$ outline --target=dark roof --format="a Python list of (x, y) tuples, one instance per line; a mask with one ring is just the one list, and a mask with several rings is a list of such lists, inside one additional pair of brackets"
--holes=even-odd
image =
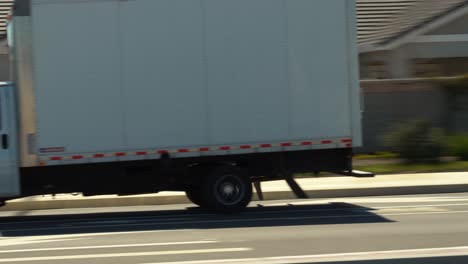
[(370, 39), (388, 24), (392, 23), (395, 17), (402, 15), (407, 10), (417, 4), (418, 0), (357, 0), (357, 4), (358, 26), (359, 30), (358, 35), (360, 42), (364, 42)]
[(449, 14), (462, 7), (468, 5), (468, 0), (357, 0), (359, 28), (359, 42), (362, 44), (386, 44), (415, 30), (439, 18)]
[[(465, 5), (468, 5), (468, 0), (357, 0), (358, 26), (358, 31), (359, 43), (364, 44), (384, 44), (389, 42), (410, 32), (415, 29), (420, 27)], [(10, 11), (13, 4), (14, 0), (0, 0), (0, 38), (4, 37), (6, 33), (6, 18)]]

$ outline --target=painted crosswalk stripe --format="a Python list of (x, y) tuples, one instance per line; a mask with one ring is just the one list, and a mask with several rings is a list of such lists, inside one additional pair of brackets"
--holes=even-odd
[(255, 264), (280, 264), (287, 263), (291, 264), (296, 263), (322, 263), (333, 262), (356, 261), (384, 260), (395, 259), (405, 259), (418, 258), (437, 257), (468, 256), (468, 247), (462, 247), (436, 248), (400, 250), (361, 252), (347, 253), (325, 254), (294, 256), (287, 256), (255, 258), (231, 259), (217, 259), (207, 260), (185, 261), (168, 262), (146, 263), (144, 264), (213, 264), (232, 263)]

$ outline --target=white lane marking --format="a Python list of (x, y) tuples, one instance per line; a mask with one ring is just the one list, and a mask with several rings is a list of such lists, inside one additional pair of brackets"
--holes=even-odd
[[(49, 230), (56, 230), (79, 229), (86, 229), (99, 227), (103, 227), (110, 228), (108, 227), (152, 226), (180, 225), (187, 224), (200, 224), (223, 223), (251, 222), (266, 221), (294, 220), (319, 219), (344, 218), (358, 218), (367, 217), (390, 216), (420, 215), (443, 214), (457, 214), (468, 213), (468, 211), (446, 211), (438, 212), (440, 211), (432, 212), (433, 211), (414, 213), (386, 213), (378, 214), (368, 210), (368, 214), (337, 215), (329, 216), (319, 216), (297, 217), (284, 217), (262, 218), (249, 218), (241, 219), (219, 220), (186, 221), (182, 221), (166, 223), (156, 223), (134, 224), (129, 224), (109, 225), (105, 226), (99, 225), (100, 226), (64, 227), (47, 228), (27, 229), (23, 229), (3, 230), (10, 232), (42, 231)], [(187, 231), (185, 230), (159, 230), (162, 231), (168, 232), (177, 231)], [(116, 234), (120, 234), (117, 231)]]
[(347, 253), (309, 255), (297, 256), (287, 256), (273, 257), (255, 258), (233, 259), (202, 260), (198, 261), (189, 261), (146, 263), (147, 264), (211, 264), (232, 263), (255, 264), (272, 264), (295, 263), (320, 263), (331, 262), (354, 261), (382, 260), (395, 259), (406, 259), (415, 258), (438, 257), (463, 256), (468, 256), (468, 247), (463, 247), (432, 248), (422, 249), (396, 250)]
[(38, 244), (45, 243), (58, 242), (79, 240), (81, 238), (69, 239), (55, 239), (45, 240), (30, 238), (21, 238), (23, 239), (10, 238), (12, 239), (0, 240), (0, 247), (11, 246), (23, 245)]
[(468, 197), (364, 197), (366, 198), (359, 197), (355, 198), (349, 197), (351, 198), (344, 198), (326, 199), (311, 201), (295, 201), (290, 203), (286, 202), (270, 204), (264, 207), (273, 206), (279, 206), (288, 204), (297, 205), (311, 205), (323, 203), (343, 202), (350, 203), (375, 203), (417, 203), (440, 202), (458, 202), (456, 201), (464, 202), (468, 201)]
[[(447, 210), (442, 208), (437, 208), (447, 206), (447, 207), (458, 206), (463, 206), (468, 205), (468, 203), (459, 203), (457, 204), (438, 204), (422, 205), (400, 206), (395, 206), (373, 207), (369, 207), (369, 209), (356, 207), (357, 208), (349, 207), (338, 208), (328, 209), (302, 209), (294, 208), (290, 211), (284, 210), (279, 210), (260, 212), (247, 212), (246, 215), (251, 214), (260, 214), (283, 213), (291, 213), (312, 212), (326, 212), (341, 211), (364, 212), (376, 212), (381, 209), (406, 208), (419, 208), (415, 210), (421, 211), (420, 207), (423, 208), (428, 207), (432, 209), (428, 211), (435, 210)], [(318, 203), (318, 202), (314, 205), (330, 205), (327, 203)], [(288, 204), (280, 204), (285, 206)], [(268, 205), (263, 207), (268, 208)], [(294, 206), (296, 204), (290, 204)]]
[(392, 206), (374, 207), (370, 207), (373, 209), (379, 209), (396, 208), (413, 208), (436, 207), (449, 207), (460, 206), (464, 206), (468, 205), (468, 203), (452, 203), (450, 204), (432, 204), (416, 205), (398, 206)]
[[(439, 206), (459, 206), (468, 205), (468, 203), (464, 204), (443, 204), (423, 205), (401, 206), (397, 206), (375, 207), (363, 208), (355, 207), (357, 208), (349, 207), (338, 208), (328, 209), (303, 209), (293, 208), (291, 211), (283, 210), (259, 212), (249, 212), (245, 213), (246, 215), (251, 214), (261, 214), (282, 213), (290, 213), (313, 212), (325, 212), (342, 211), (365, 212), (376, 212), (372, 209), (377, 209), (377, 210), (381, 209), (402, 208), (412, 208), (427, 207), (436, 208), (439, 210), (446, 210), (441, 208), (437, 208)], [(326, 204), (318, 203), (315, 205), (330, 205)], [(285, 206), (287, 204), (282, 204)], [(267, 207), (269, 206), (264, 206)]]
[(397, 203), (420, 202), (424, 203), (431, 202), (445, 202), (468, 201), (468, 192), (467, 195), (461, 196), (421, 196), (423, 195), (417, 196), (400, 196), (374, 197), (369, 196), (365, 197), (356, 197), (332, 199), (327, 199), (324, 201), (337, 200), (346, 200), (355, 202), (370, 203)]
[(428, 212), (410, 213), (412, 212), (406, 213), (388, 213), (380, 214), (378, 215), (387, 216), (398, 216), (415, 215), (424, 215), (441, 214), (461, 214), (468, 213), (468, 211), (443, 211), (439, 212)]
[(203, 240), (201, 241), (195, 241), (177, 242), (155, 243), (133, 244), (118, 244), (114, 245), (94, 246), (69, 247), (44, 248), (32, 249), (5, 250), (0, 251), (0, 254), (8, 253), (29, 252), (52, 251), (78, 250), (89, 249), (98, 249), (121, 248), (143, 247), (158, 246), (162, 246), (181, 245), (206, 244), (219, 243), (218, 241), (212, 240)]
[[(115, 235), (116, 236), (131, 234), (137, 235), (138, 234), (146, 234), (168, 232), (181, 232), (196, 231), (191, 229), (181, 229), (179, 230), (164, 230), (142, 231), (135, 231), (117, 232), (95, 233), (74, 234), (60, 235), (44, 235), (24, 237), (11, 237), (0, 240), (0, 246), (24, 245), (25, 244), (41, 243), (54, 242), (75, 240), (84, 239), (88, 237), (111, 236)], [(56, 229), (55, 227), (51, 229)]]
[(184, 250), (162, 251), (141, 252), (123, 253), (113, 253), (99, 254), (77, 255), (52, 256), (38, 257), (31, 257), (9, 258), (4, 258), (0, 259), (0, 263), (24, 262), (39, 261), (65, 260), (82, 259), (107, 258), (128, 257), (151, 256), (175, 255), (190, 254), (203, 254), (210, 253), (233, 252), (237, 252), (248, 251), (253, 250), (250, 248), (219, 248), (215, 249), (206, 249)]
[(413, 213), (420, 212), (443, 212), (450, 211), (450, 210), (446, 208), (432, 207), (425, 207), (405, 208), (401, 208), (395, 207), (397, 208), (387, 208), (379, 209), (375, 211), (368, 211), (370, 212), (374, 212), (377, 214), (381, 215), (387, 213), (405, 213), (409, 212)]
[[(379, 210), (379, 209), (402, 208), (407, 208), (432, 207), (434, 208), (447, 206), (448, 207), (459, 206), (463, 206), (468, 205), (468, 203), (456, 203), (452, 204), (428, 204), (420, 205), (398, 206), (393, 206), (373, 207), (369, 207), (369, 209), (356, 207), (357, 208), (349, 207), (338, 208), (328, 209), (302, 209), (294, 208), (290, 211), (286, 210), (276, 210), (261, 212), (246, 212), (246, 214), (261, 214), (282, 213), (288, 213), (295, 212), (293, 213), (308, 212), (317, 212), (340, 211), (361, 211), (365, 212), (366, 211), (371, 212), (375, 209)], [(303, 205), (305, 204), (287, 203), (288, 204), (284, 203), (280, 204), (276, 204), (275, 207), (280, 205), (285, 206), (290, 205), (294, 206), (299, 205)], [(310, 205), (330, 205), (329, 203), (315, 202), (310, 202)], [(444, 210), (446, 209), (439, 208), (436, 210)], [(269, 206), (267, 205), (263, 208), (268, 208)]]

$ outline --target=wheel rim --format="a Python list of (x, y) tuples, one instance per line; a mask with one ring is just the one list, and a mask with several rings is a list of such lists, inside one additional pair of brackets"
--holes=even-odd
[(215, 195), (218, 201), (224, 205), (228, 206), (230, 205), (234, 205), (240, 202), (243, 198), (245, 191), (242, 181), (237, 177), (233, 175), (224, 175), (218, 179), (214, 187), (215, 189)]

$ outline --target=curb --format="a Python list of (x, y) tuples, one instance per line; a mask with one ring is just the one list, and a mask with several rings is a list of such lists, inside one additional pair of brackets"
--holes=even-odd
[[(86, 208), (112, 207), (135, 206), (161, 205), (182, 204), (191, 203), (184, 195), (171, 195), (165, 196), (159, 195), (142, 197), (134, 196), (108, 198), (98, 199), (100, 198), (85, 199), (62, 199), (43, 201), (18, 201), (8, 202), (0, 211), (15, 211), (38, 210), (61, 209)], [(374, 196), (409, 195), (443, 193), (455, 193), (468, 192), (468, 184), (459, 184), (457, 185), (433, 185), (390, 187), (346, 189), (310, 190), (305, 191), (310, 198), (338, 198), (351, 197)], [(277, 200), (296, 199), (295, 195), (290, 191), (282, 191), (264, 192), (264, 200)], [(253, 201), (258, 201), (258, 197), (254, 194)]]

